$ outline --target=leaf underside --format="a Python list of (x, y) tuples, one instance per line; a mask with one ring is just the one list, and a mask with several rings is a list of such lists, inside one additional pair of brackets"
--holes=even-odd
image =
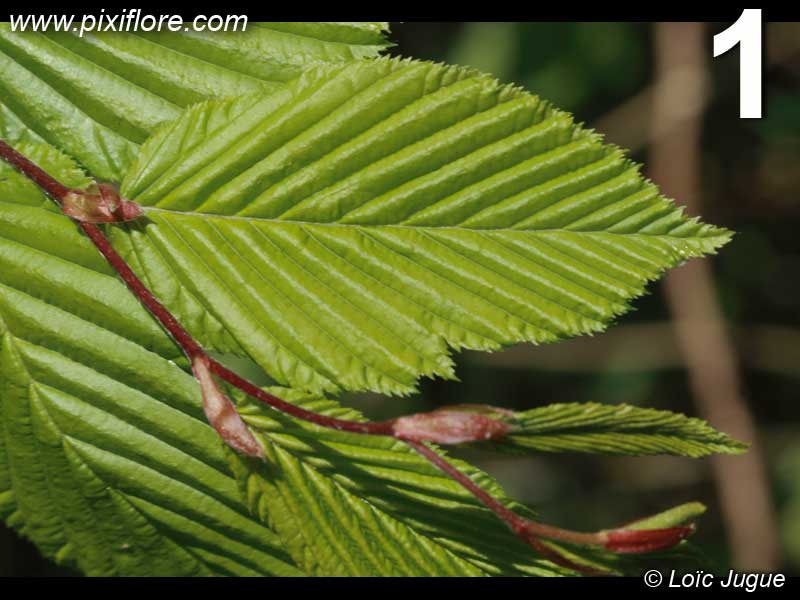
[(125, 196), (149, 207), (144, 221), (114, 230), (113, 243), (204, 344), (250, 356), (279, 384), (318, 393), (363, 389), (395, 395), (414, 392), (419, 376), (454, 377), (448, 347), (493, 350), (518, 342), (548, 342), (602, 330), (665, 269), (714, 250), (729, 239), (729, 233), (686, 217), (616, 149), (533, 95), (465, 69), (405, 60), (380, 59), (315, 70), (267, 98), (248, 97), (196, 107), (151, 139), (122, 185)]
[(311, 65), (374, 57), (388, 45), (383, 35), (388, 26), (380, 23), (250, 23), (246, 32), (113, 33), (83, 36), (65, 32), (12, 32), (9, 23), (0, 23), (0, 137), (12, 142), (27, 141), (47, 142), (75, 158), (97, 178), (120, 181), (138, 152), (139, 146), (161, 125), (175, 120), (185, 107), (207, 99), (230, 97), (248, 93), (267, 94), (284, 86)]

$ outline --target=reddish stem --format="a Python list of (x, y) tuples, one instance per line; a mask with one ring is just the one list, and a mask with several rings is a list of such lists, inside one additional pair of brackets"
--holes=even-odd
[(605, 572), (575, 563), (548, 547), (541, 541), (540, 537), (571, 543), (598, 545), (602, 545), (603, 541), (597, 537), (602, 534), (585, 534), (562, 529), (535, 522), (520, 516), (505, 506), (501, 502), (475, 483), (466, 475), (424, 443), (407, 440), (407, 444), (440, 470), (467, 490), (508, 525), (512, 532), (542, 555), (556, 564), (586, 574), (594, 575), (605, 574)]
[(355, 433), (392, 436), (392, 421), (374, 422), (360, 422), (335, 418), (310, 411), (279, 398), (260, 388), (248, 380), (239, 375), (212, 358), (210, 362), (211, 371), (225, 381), (275, 409), (297, 418), (328, 428)]
[[(101, 229), (93, 223), (79, 220), (79, 225), (130, 290), (176, 342), (192, 364), (194, 373), (203, 388), (218, 396), (223, 396), (205, 375), (206, 369), (225, 381), (278, 411), (323, 427), (354, 433), (391, 436), (404, 441), (419, 454), (468, 491), (510, 527), (512, 532), (541, 554), (556, 564), (587, 574), (601, 574), (601, 571), (575, 563), (544, 544), (540, 537), (567, 543), (600, 546), (620, 552), (644, 552), (668, 547), (682, 540), (694, 530), (690, 527), (632, 531), (621, 529), (606, 532), (582, 533), (563, 529), (529, 520), (513, 512), (420, 440), (432, 435), (434, 440), (444, 442), (450, 439), (465, 441), (502, 437), (511, 427), (479, 412), (459, 413), (458, 407), (379, 422), (358, 422), (331, 417), (307, 410), (270, 394), (213, 359), (157, 298), (150, 291), (113, 247)], [(74, 190), (63, 185), (0, 138), (0, 157), (34, 182), (63, 209), (65, 199), (71, 194), (85, 194), (80, 190)], [(253, 455), (259, 455), (260, 448), (239, 429), (236, 447)], [(222, 401), (217, 397), (216, 407), (227, 420), (227, 429), (235, 429)], [(482, 406), (484, 412), (502, 415), (503, 409)], [(455, 415), (458, 435), (453, 435), (454, 428), (447, 423)], [(134, 204), (126, 201), (133, 214), (140, 209)], [(223, 436), (225, 427), (212, 423)]]
[(56, 200), (60, 206), (63, 198), (72, 190), (56, 180), (34, 163), (13, 148), (0, 138), (0, 157), (35, 183), (52, 198)]
[(108, 239), (96, 224), (79, 221), (79, 225), (118, 274), (126, 285), (145, 307), (159, 322), (181, 348), (190, 361), (198, 357), (206, 356), (206, 352), (183, 327), (169, 311), (148, 289), (113, 247)]

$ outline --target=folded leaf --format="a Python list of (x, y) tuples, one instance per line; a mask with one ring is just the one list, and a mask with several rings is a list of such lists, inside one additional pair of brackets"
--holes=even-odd
[[(707, 557), (695, 546), (685, 540), (670, 549), (644, 554), (621, 554), (601, 548), (571, 546), (547, 541), (543, 542), (550, 548), (558, 551), (572, 560), (586, 567), (617, 574), (641, 577), (643, 572), (652, 568), (663, 569), (665, 565), (687, 572), (701, 569), (709, 572), (714, 568)], [(698, 518), (705, 513), (706, 507), (698, 502), (690, 502), (672, 508), (651, 516), (624, 525), (625, 530), (664, 529), (694, 524)]]
[(95, 177), (119, 181), (138, 152), (138, 146), (162, 124), (176, 119), (185, 106), (204, 100), (257, 92), (263, 94), (279, 89), (309, 66), (322, 63), (336, 63), (375, 56), (388, 45), (384, 38), (386, 23), (250, 23), (245, 32), (192, 32), (87, 34), (83, 37), (68, 32), (13, 32), (9, 23), (0, 23), (0, 136), (8, 141), (48, 142), (80, 161)]
[(580, 452), (598, 454), (644, 455), (659, 454), (681, 455), (697, 458), (717, 453), (736, 454), (743, 452), (747, 446), (714, 429), (705, 421), (676, 413), (624, 405), (608, 405), (589, 403), (556, 404), (517, 413), (507, 421), (512, 424), (512, 432), (493, 445), (500, 450), (516, 452), (544, 451), (551, 452)]
[(454, 377), (449, 348), (496, 350), (516, 342), (548, 342), (601, 330), (667, 268), (713, 251), (728, 240), (730, 233), (686, 217), (615, 148), (539, 98), (470, 70), (407, 60), (379, 59), (314, 70), (267, 98), (248, 97), (195, 107), (148, 142), (123, 183), (124, 195), (148, 207), (146, 221), (114, 231), (114, 243), (200, 340), (215, 345), (204, 324), (208, 319), (224, 328), (237, 352), (250, 355), (277, 383), (318, 393), (361, 389), (401, 395), (415, 390), (419, 376)]

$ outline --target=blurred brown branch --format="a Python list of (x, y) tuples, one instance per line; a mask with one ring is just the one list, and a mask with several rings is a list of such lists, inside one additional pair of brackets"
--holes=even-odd
[[(697, 86), (697, 73), (690, 68), (676, 66), (668, 73), (591, 124), (593, 128), (604, 134), (607, 141), (621, 146), (634, 153), (654, 143), (684, 121), (692, 118), (707, 106), (715, 94), (724, 91), (706, 87), (691, 94), (692, 98), (683, 98), (682, 103), (672, 106), (659, 123), (651, 123), (650, 115), (656, 98), (663, 98), (686, 86)], [(797, 34), (797, 23), (769, 23), (766, 38), (766, 64), (768, 68), (783, 65), (800, 64), (800, 38)], [(703, 49), (710, 54), (710, 46)]]
[[(718, 304), (709, 260), (690, 262), (669, 274), (665, 280), (664, 291), (673, 316), (678, 343), (686, 359), (691, 389), (700, 413), (713, 425), (740, 439), (752, 443), (749, 453), (738, 457), (714, 457), (712, 464), (735, 567), (750, 571), (773, 571), (779, 566), (779, 554), (775, 519), (758, 436), (743, 393), (737, 366), (737, 357)], [(698, 214), (701, 202), (700, 149), (703, 109), (708, 97), (708, 78), (706, 38), (707, 32), (702, 23), (660, 23), (655, 26), (656, 88), (659, 93), (652, 98), (650, 162), (650, 176), (668, 196), (677, 198), (686, 205), (689, 213)]]

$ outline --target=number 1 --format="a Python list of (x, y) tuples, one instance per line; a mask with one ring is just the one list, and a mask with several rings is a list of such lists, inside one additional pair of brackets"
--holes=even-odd
[(738, 44), (740, 48), (740, 118), (762, 118), (762, 9), (745, 9), (736, 22), (713, 38), (713, 52), (714, 58), (725, 53)]

